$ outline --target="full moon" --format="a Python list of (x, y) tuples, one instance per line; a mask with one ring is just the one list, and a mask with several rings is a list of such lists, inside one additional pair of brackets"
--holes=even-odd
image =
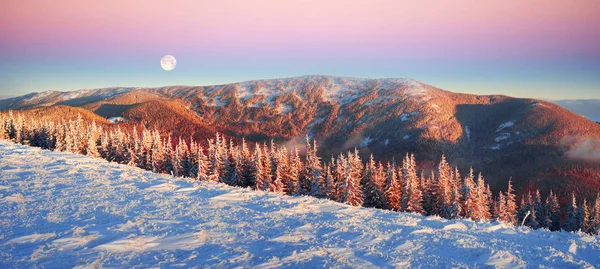
[(160, 62), (162, 69), (166, 70), (164, 71), (169, 71), (173, 70), (176, 66), (177, 62), (175, 57), (171, 55), (166, 55), (162, 57)]

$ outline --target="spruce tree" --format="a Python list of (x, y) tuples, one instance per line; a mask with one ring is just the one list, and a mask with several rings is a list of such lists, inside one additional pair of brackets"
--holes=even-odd
[(578, 207), (576, 201), (575, 195), (573, 192), (571, 202), (568, 206), (567, 211), (567, 218), (564, 225), (564, 230), (571, 232), (578, 231), (580, 227), (579, 228), (578, 215)]
[(600, 193), (599, 193), (596, 198), (592, 211), (590, 218), (590, 220), (591, 234), (598, 235), (600, 235)]
[(397, 179), (396, 170), (395, 164), (388, 163), (387, 168), (386, 177), (386, 181), (384, 194), (386, 201), (387, 207), (391, 210), (396, 211), (400, 210), (400, 206), (402, 191), (402, 187)]
[(269, 179), (265, 177), (264, 169), (265, 171), (265, 169), (263, 153), (261, 147), (257, 144), (256, 143), (254, 159), (255, 171), (254, 181), (255, 183), (254, 188), (255, 190), (259, 190), (268, 191), (269, 189)]
[(416, 163), (414, 159), (414, 155), (408, 155), (408, 153), (403, 161), (403, 166), (402, 173), (403, 181), (401, 204), (401, 211), (413, 212), (423, 214), (423, 205), (422, 194), (416, 172)]
[(356, 155), (349, 152), (347, 159), (342, 156), (338, 165), (341, 167), (342, 180), (341, 180), (338, 188), (340, 191), (339, 203), (340, 202), (348, 204), (355, 206), (359, 206), (363, 204), (363, 195), (360, 184), (362, 167), (362, 162), (360, 162), (360, 158)]
[(323, 169), (321, 164), (320, 159), (317, 155), (317, 146), (314, 140), (311, 146), (310, 140), (309, 140), (307, 135), (306, 139), (307, 147), (306, 160), (306, 164), (304, 168), (303, 175), (302, 187), (305, 192), (311, 196), (319, 198), (325, 197), (323, 190), (324, 182), (323, 173)]
[(287, 190), (288, 194), (296, 196), (301, 195), (300, 178), (301, 171), (303, 170), (303, 165), (301, 160), (299, 156), (299, 149), (295, 148), (294, 152), (290, 159), (289, 177)]
[(517, 212), (516, 195), (514, 194), (514, 190), (512, 186), (512, 177), (508, 182), (508, 186), (506, 194), (506, 222), (514, 224), (516, 224), (517, 220)]
[(561, 230), (561, 226), (560, 219), (561, 221), (560, 211), (560, 207), (559, 203), (558, 198), (553, 192), (552, 190), (551, 190), (549, 195), (546, 200), (547, 207), (550, 215), (550, 225), (549, 229), (552, 231), (559, 231)]
[(363, 206), (367, 207), (384, 208), (386, 207), (384, 196), (379, 182), (380, 178), (373, 159), (373, 154), (370, 158), (365, 167), (364, 175), (361, 181), (362, 188), (363, 194)]
[(208, 178), (207, 174), (209, 167), (209, 163), (205, 154), (202, 147), (198, 145), (197, 149), (196, 156), (197, 161), (195, 165), (194, 171), (196, 172), (195, 178), (199, 181), (206, 181)]
[(476, 192), (474, 178), (473, 170), (474, 169), (470, 168), (469, 175), (464, 178), (462, 188), (463, 203), (462, 210), (462, 216), (465, 218), (472, 219), (476, 208), (475, 198)]
[(544, 201), (541, 197), (539, 189), (537, 189), (535, 193), (534, 200), (534, 204), (536, 216), (536, 219), (538, 223), (538, 228), (545, 228), (549, 229), (551, 225), (550, 214), (548, 207)]
[(590, 223), (590, 213), (587, 201), (584, 197), (584, 199), (582, 203), (579, 207), (578, 214), (578, 219), (577, 221), (581, 231), (582, 231), (586, 233), (591, 233), (592, 231)]

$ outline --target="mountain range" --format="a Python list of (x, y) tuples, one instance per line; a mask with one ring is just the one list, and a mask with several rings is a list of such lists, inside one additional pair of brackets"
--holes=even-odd
[(577, 100), (557, 100), (553, 102), (560, 105), (565, 108), (577, 114), (582, 115), (589, 119), (600, 123), (600, 99), (581, 99)]
[(536, 186), (546, 193), (550, 188), (566, 193), (574, 191), (591, 196), (600, 190), (600, 125), (551, 102), (500, 95), (474, 95), (449, 92), (411, 79), (364, 79), (322, 76), (305, 76), (292, 78), (254, 81), (210, 86), (176, 86), (153, 88), (111, 88), (63, 92), (51, 91), (35, 93), (0, 101), (0, 110), (28, 110), (48, 118), (58, 120), (84, 114), (85, 118), (107, 125), (112, 124), (106, 119), (119, 119), (118, 126), (128, 126), (142, 124), (148, 128), (157, 128), (169, 135), (194, 138), (201, 140), (220, 132), (232, 138), (261, 142), (272, 140), (291, 145), (302, 145), (305, 136), (316, 140), (320, 148), (320, 156), (327, 161), (334, 154), (357, 148), (365, 158), (372, 153), (376, 160), (386, 161), (399, 160), (408, 152), (414, 152), (418, 159), (425, 160), (418, 165), (428, 172), (444, 153), (449, 161), (466, 172), (470, 167), (483, 172), (494, 190), (504, 189), (511, 176), (518, 190), (525, 191)]

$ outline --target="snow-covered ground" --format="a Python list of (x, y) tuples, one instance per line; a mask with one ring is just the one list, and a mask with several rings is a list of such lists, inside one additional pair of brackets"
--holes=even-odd
[(37, 267), (60, 268), (83, 267), (103, 268), (194, 267), (302, 267), (306, 268), (327, 267), (359, 268), (382, 267), (521, 267), (588, 268), (600, 266), (600, 237), (581, 234), (563, 233), (517, 228), (497, 223), (477, 223), (465, 220), (451, 220), (348, 206), (308, 197), (289, 197), (214, 184), (188, 181), (86, 157), (64, 153), (56, 153), (0, 141), (0, 268), (28, 268)]

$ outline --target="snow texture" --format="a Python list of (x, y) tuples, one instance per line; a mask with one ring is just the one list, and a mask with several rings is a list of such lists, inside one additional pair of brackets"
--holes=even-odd
[(468, 142), (472, 141), (471, 140), (471, 131), (467, 125), (465, 129), (465, 130), (467, 137)]
[(306, 268), (446, 268), (485, 267), (508, 268), (592, 268), (600, 264), (600, 237), (583, 234), (534, 230), (493, 222), (478, 223), (466, 220), (452, 220), (350, 206), (309, 197), (290, 197), (155, 174), (140, 169), (66, 153), (56, 153), (0, 141), (0, 264), (0, 268), (169, 268), (175, 267), (258, 268), (297, 267)]
[(366, 147), (372, 143), (373, 139), (369, 137), (364, 138), (363, 140), (359, 146), (360, 147)]
[(506, 122), (502, 124), (497, 128), (496, 132), (498, 132), (506, 128), (514, 126), (515, 122), (513, 121), (510, 121)]
[(497, 137), (495, 139), (496, 142), (500, 142), (500, 141), (509, 139), (511, 136), (511, 134), (509, 133), (502, 133)]

